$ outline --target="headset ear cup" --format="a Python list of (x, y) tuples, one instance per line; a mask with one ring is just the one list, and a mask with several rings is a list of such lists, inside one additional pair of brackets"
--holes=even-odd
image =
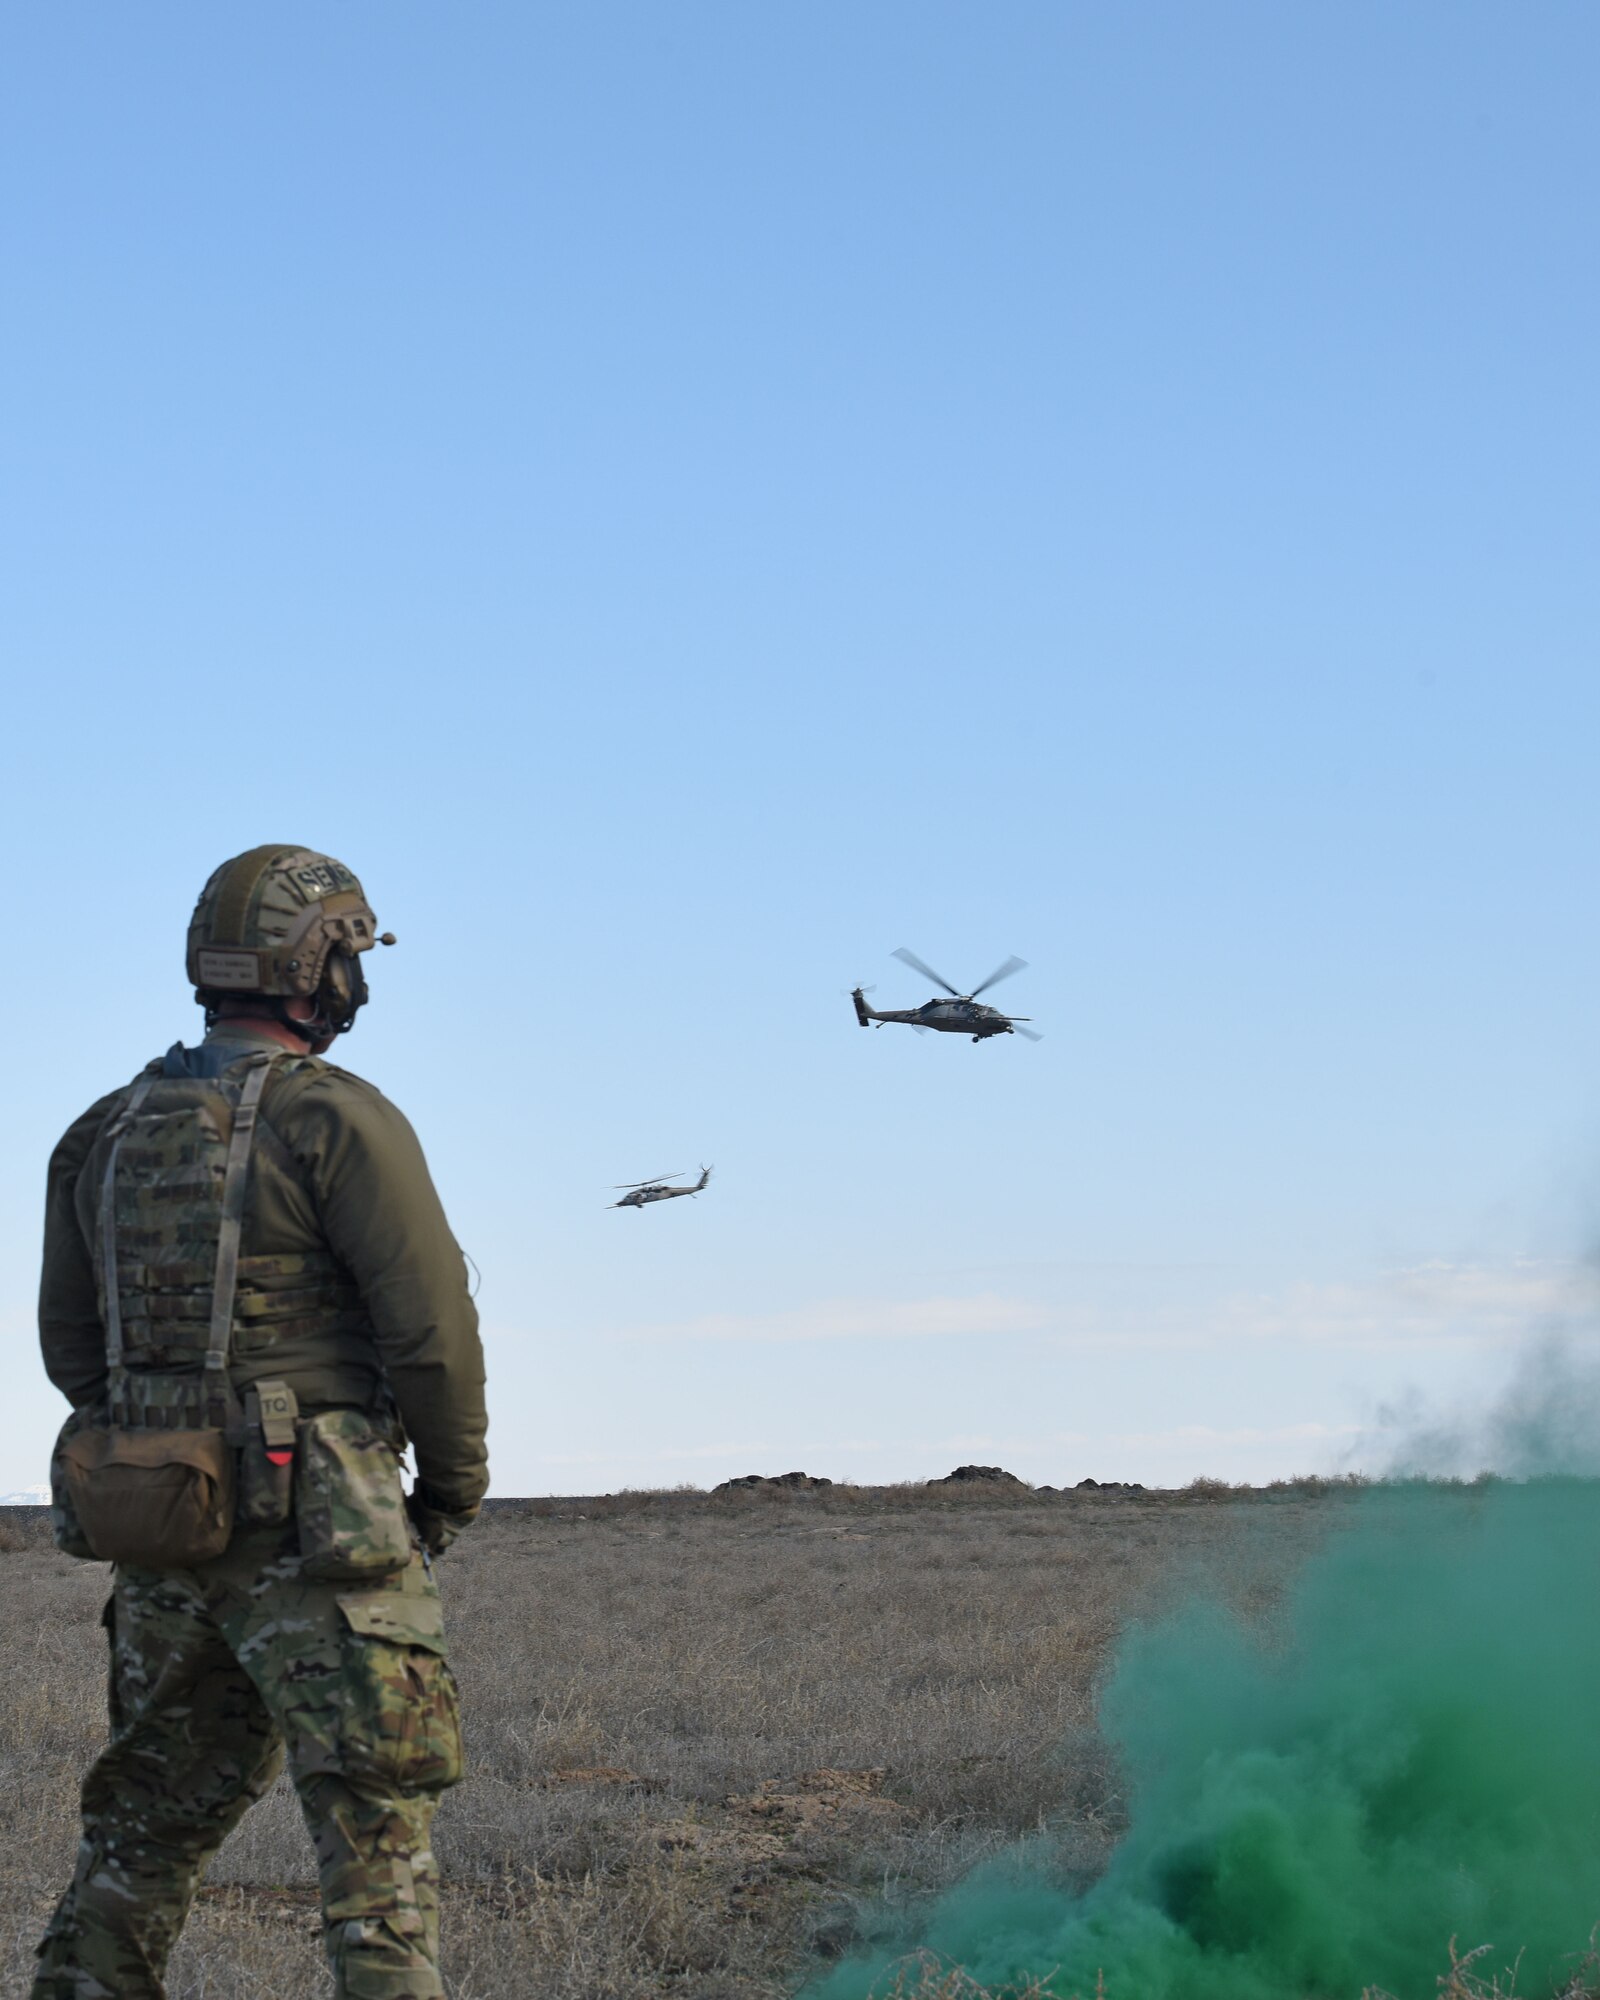
[(356, 1013), (367, 1000), (368, 994), (358, 958), (337, 947), (329, 954), (318, 991), (319, 1011), (335, 1032), (345, 1031), (352, 1025)]

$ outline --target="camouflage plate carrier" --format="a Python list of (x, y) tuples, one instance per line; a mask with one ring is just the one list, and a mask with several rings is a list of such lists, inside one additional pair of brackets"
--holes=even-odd
[(360, 1302), (330, 1252), (241, 1257), (240, 1237), (258, 1106), (271, 1076), (303, 1060), (286, 1053), (248, 1055), (217, 1080), (161, 1076), (159, 1064), (140, 1076), (108, 1130), (94, 1262), (107, 1340), (108, 1383), (105, 1405), (74, 1412), (63, 1428), (52, 1461), (53, 1519), (58, 1546), (77, 1556), (159, 1568), (188, 1566), (222, 1554), (234, 1525), (279, 1526), (294, 1513), (308, 1574), (350, 1581), (374, 1579), (404, 1568), (412, 1553), (397, 1465), (404, 1438), (392, 1407), (325, 1410), (302, 1420), (293, 1390), (283, 1381), (261, 1380), (239, 1398), (228, 1367), (235, 1328), (242, 1324), (256, 1347), (277, 1327), (339, 1327)]

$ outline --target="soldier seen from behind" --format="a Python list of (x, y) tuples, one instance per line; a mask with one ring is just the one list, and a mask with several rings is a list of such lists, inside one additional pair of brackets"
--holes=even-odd
[[(437, 1876), (428, 1835), (439, 1794), (462, 1775), (458, 1712), (431, 1560), (475, 1516), (486, 1487), (484, 1363), (463, 1264), (411, 1126), (375, 1088), (319, 1058), (367, 999), (360, 957), (379, 940), (361, 885), (343, 865), (303, 848), (269, 844), (230, 860), (206, 884), (190, 927), (187, 966), (208, 1027), (199, 1047), (176, 1045), (72, 1124), (50, 1160), (40, 1318), (45, 1369), (73, 1406), (51, 1462), (55, 1538), (72, 1555), (112, 1561), (110, 1741), (84, 1781), (79, 1862), (41, 1944), (33, 2000), (160, 2000), (166, 1963), (205, 1868), (229, 1831), (288, 1763), (317, 1852), (326, 1946), (338, 1994), (350, 2000), (440, 2000)], [(416, 1453), (417, 1484), (403, 1495), (399, 1456), (408, 1439)]]

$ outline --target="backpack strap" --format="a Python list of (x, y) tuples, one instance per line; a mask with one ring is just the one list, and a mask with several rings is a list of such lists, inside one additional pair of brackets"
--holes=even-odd
[(257, 1108), (273, 1059), (265, 1054), (252, 1058), (235, 1110), (225, 1169), (208, 1345), (204, 1363), (204, 1400), (210, 1422), (217, 1428), (229, 1428), (231, 1418), (242, 1418), (227, 1375), (249, 1161), (257, 1120)]
[(123, 1111), (108, 1130), (111, 1141), (102, 1180), (100, 1214), (106, 1324), (106, 1348), (108, 1372), (108, 1399), (113, 1409), (121, 1399), (127, 1378), (123, 1362), (123, 1335), (115, 1217), (115, 1173), (122, 1139), (130, 1129), (156, 1077), (147, 1071), (136, 1078)]

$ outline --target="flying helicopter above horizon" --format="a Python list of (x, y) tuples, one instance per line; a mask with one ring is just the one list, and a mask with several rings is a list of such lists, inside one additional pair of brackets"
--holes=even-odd
[(682, 1196), (695, 1196), (707, 1186), (712, 1169), (708, 1166), (702, 1166), (700, 1180), (692, 1186), (667, 1186), (670, 1174), (639, 1183), (617, 1185), (629, 1189), (618, 1203), (606, 1205), (612, 1209), (630, 1207), (640, 1210), (647, 1204)]
[(865, 988), (858, 986), (851, 993), (860, 1027), (891, 1022), (905, 1024), (920, 1032), (935, 1031), (967, 1034), (976, 1042), (1003, 1034), (1016, 1033), (1031, 1041), (1041, 1041), (1042, 1035), (1025, 1024), (1030, 1017), (1008, 1016), (992, 1006), (979, 1004), (977, 995), (1026, 967), (1027, 962), (1013, 955), (970, 992), (963, 994), (908, 949), (901, 947), (891, 954), (938, 985), (951, 997), (947, 1000), (929, 1000), (916, 1009), (875, 1010), (866, 1003)]

